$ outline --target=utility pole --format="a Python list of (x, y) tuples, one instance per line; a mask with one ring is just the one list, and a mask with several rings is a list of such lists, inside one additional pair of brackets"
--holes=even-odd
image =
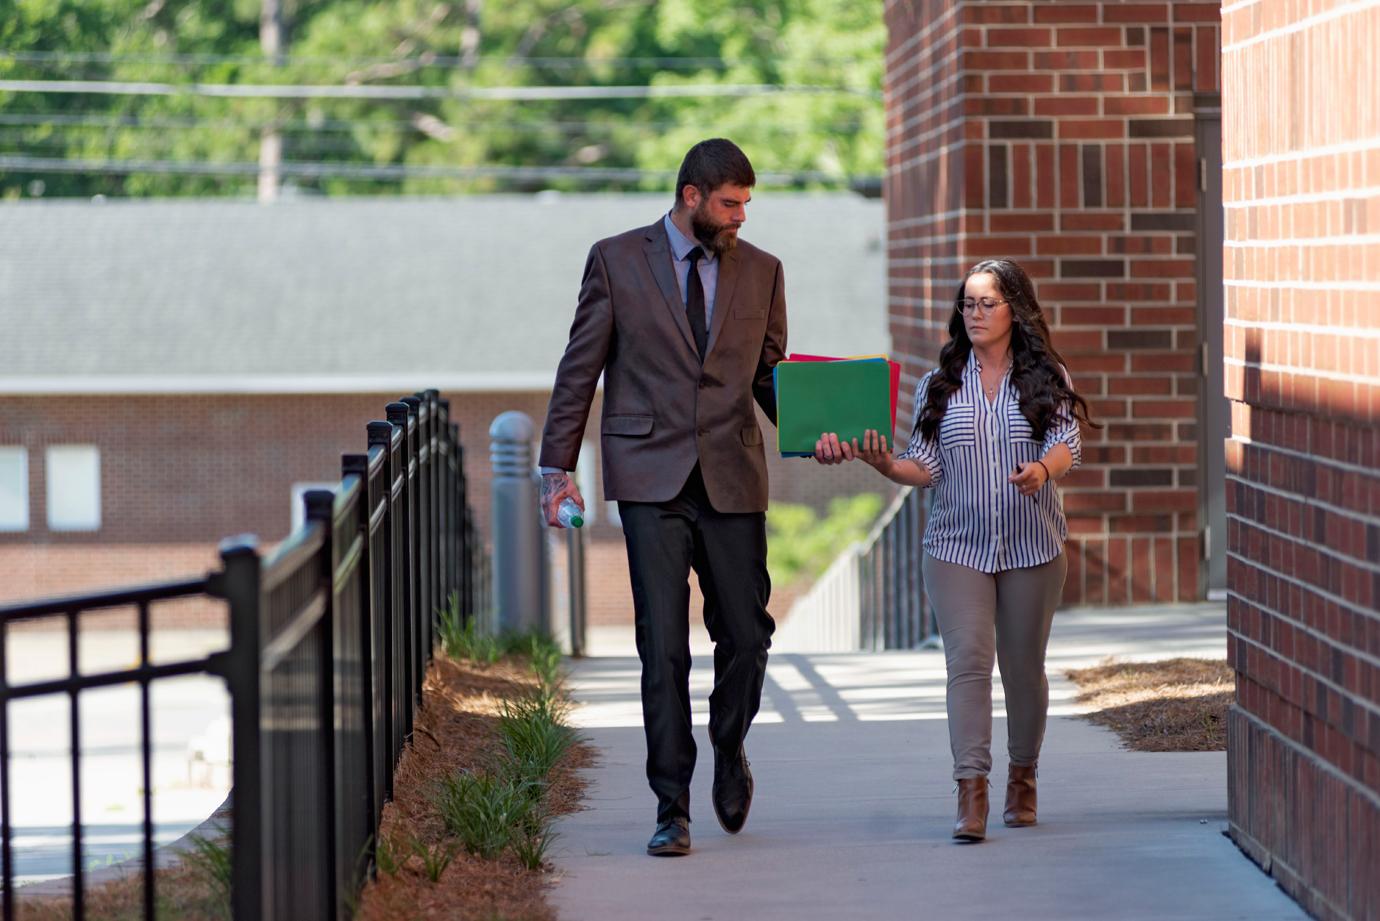
[[(275, 118), (262, 130), (260, 146), (258, 184), (258, 200), (262, 202), (277, 201), (281, 180), (280, 169), (282, 158), (282, 137)], [(277, 68), (284, 63), (284, 49), (285, 41), (282, 8), (283, 0), (262, 0), (260, 26), (260, 39), (262, 52)]]

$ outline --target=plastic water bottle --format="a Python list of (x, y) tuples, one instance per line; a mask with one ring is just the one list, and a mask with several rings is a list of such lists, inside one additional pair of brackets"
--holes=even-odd
[(572, 497), (566, 497), (558, 507), (557, 519), (562, 528), (581, 528), (584, 523), (584, 513)]

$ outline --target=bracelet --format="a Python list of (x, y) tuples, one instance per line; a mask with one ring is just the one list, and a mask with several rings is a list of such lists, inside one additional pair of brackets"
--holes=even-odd
[(1044, 470), (1046, 474), (1046, 478), (1047, 482), (1053, 479), (1048, 468), (1043, 461), (1037, 459), (1036, 463), (1038, 463)]

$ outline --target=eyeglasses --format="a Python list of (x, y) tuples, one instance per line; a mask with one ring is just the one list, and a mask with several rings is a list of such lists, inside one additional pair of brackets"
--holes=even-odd
[(999, 304), (1008, 303), (1003, 299), (996, 299), (988, 297), (976, 299), (964, 299), (959, 302), (960, 310), (964, 315), (974, 313), (980, 305), (984, 313), (991, 313)]

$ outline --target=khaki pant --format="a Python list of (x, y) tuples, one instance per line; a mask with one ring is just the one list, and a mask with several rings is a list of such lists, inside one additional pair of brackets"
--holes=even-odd
[(1009, 757), (1012, 764), (1033, 766), (1038, 760), (1047, 718), (1048, 688), (1044, 665), (1053, 614), (1061, 596), (1067, 570), (1066, 556), (1062, 555), (1042, 565), (987, 574), (968, 567), (937, 560), (926, 554), (923, 560), (924, 584), (935, 610), (943, 641), (947, 668), (947, 711), (955, 780), (985, 776), (991, 771), (992, 679), (994, 659), (1000, 668), (1006, 700)]

